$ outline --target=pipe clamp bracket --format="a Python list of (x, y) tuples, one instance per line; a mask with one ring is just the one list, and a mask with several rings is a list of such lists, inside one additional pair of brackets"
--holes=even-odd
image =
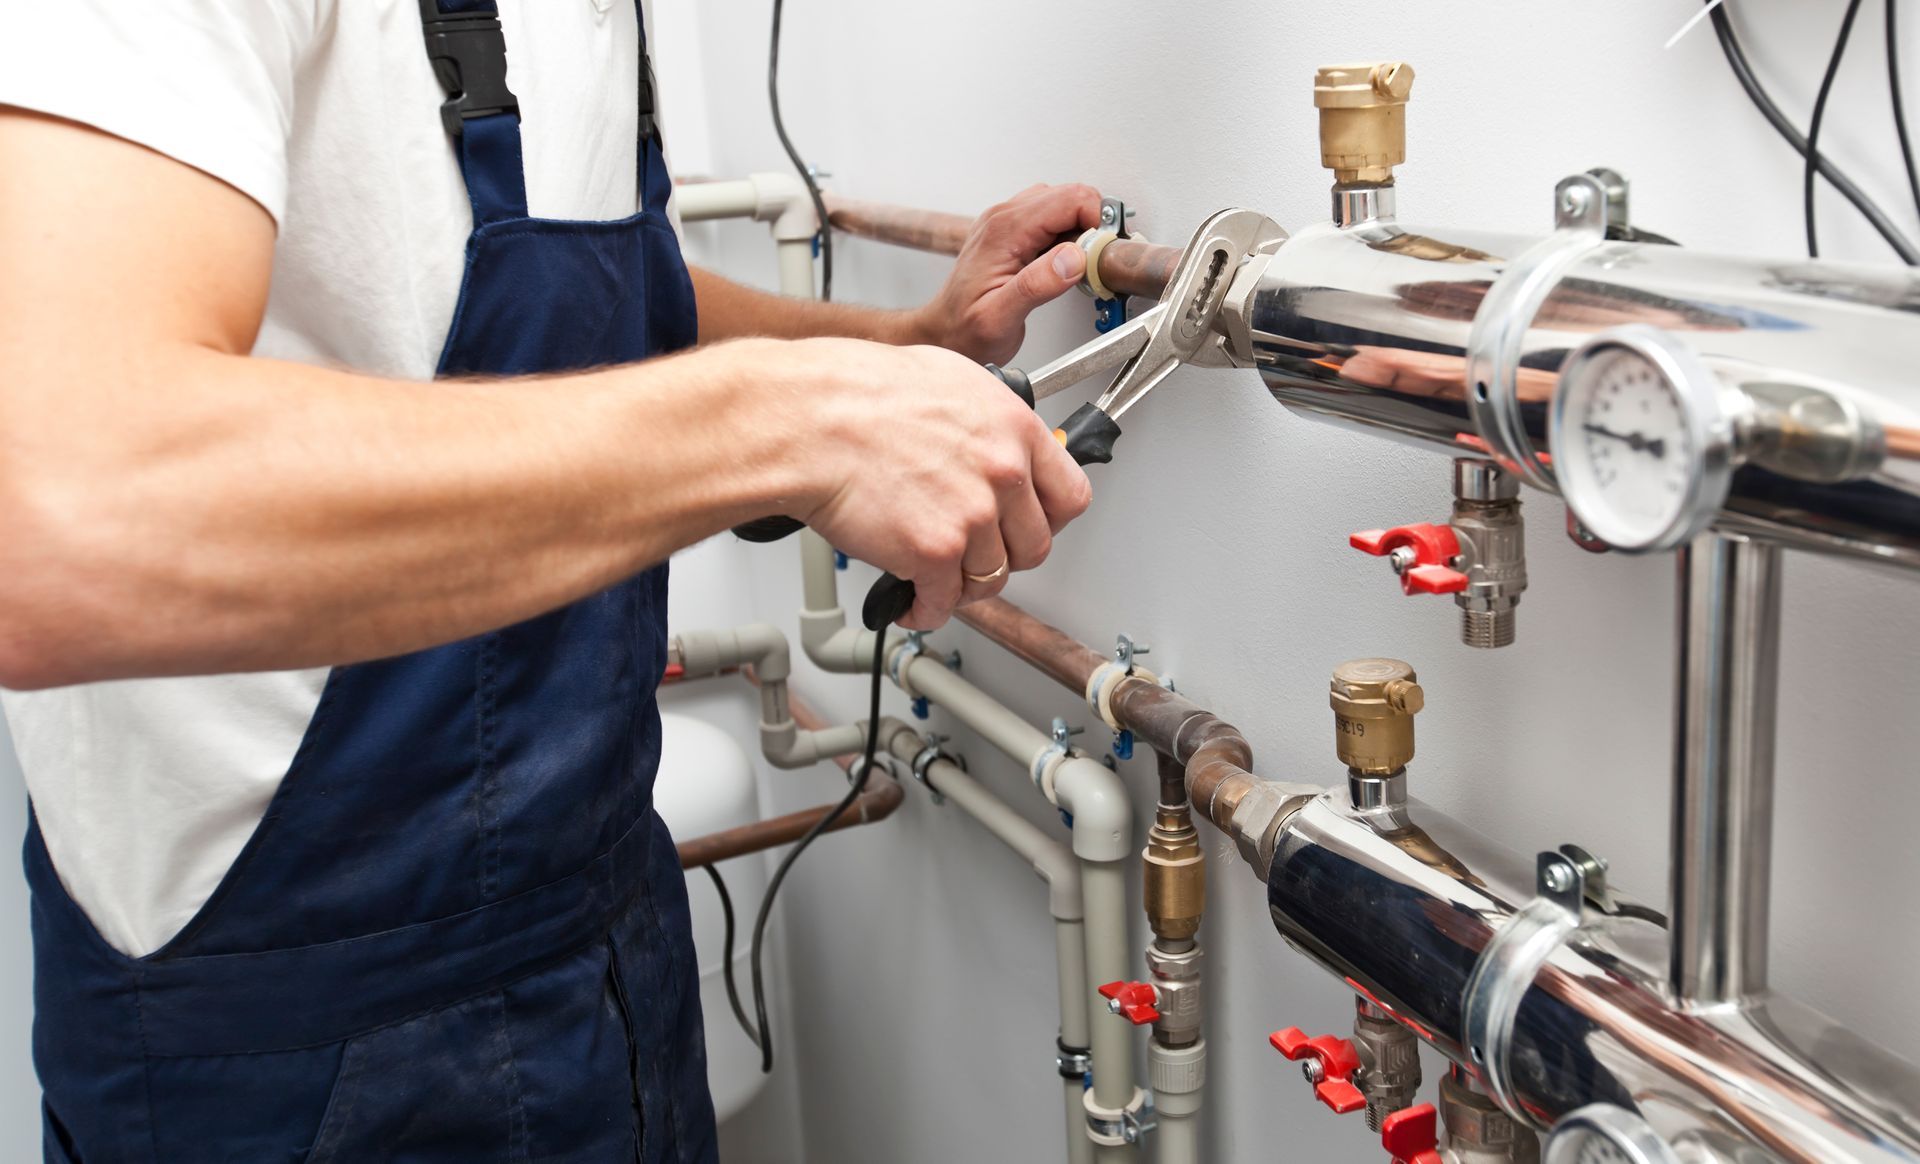
[(1465, 1040), (1470, 1062), (1491, 1095), (1505, 1111), (1525, 1126), (1545, 1129), (1546, 1125), (1526, 1109), (1514, 1087), (1510, 1064), (1512, 1038), (1519, 1009), (1543, 967), (1579, 928), (1583, 915), (1585, 873), (1580, 863), (1559, 852), (1543, 852), (1538, 855), (1538, 895), (1495, 932), (1478, 959), (1463, 993)]
[(1117, 1147), (1137, 1144), (1158, 1125), (1150, 1095), (1136, 1086), (1125, 1109), (1114, 1110), (1098, 1106), (1090, 1089), (1083, 1097), (1089, 1138), (1098, 1146)]
[(1142, 666), (1127, 667), (1115, 662), (1107, 662), (1098, 667), (1089, 678), (1085, 696), (1087, 703), (1113, 731), (1126, 730), (1126, 726), (1117, 720), (1110, 701), (1119, 681), (1130, 676), (1158, 684), (1159, 677)]
[(1486, 294), (1474, 317), (1467, 346), (1467, 404), (1476, 427), (1500, 465), (1529, 484), (1549, 492), (1557, 491), (1552, 470), (1536, 451), (1525, 427), (1517, 384), (1527, 336), (1540, 310), (1575, 263), (1606, 242), (1606, 196), (1597, 179), (1586, 173), (1563, 179), (1556, 188), (1556, 231), (1511, 261)]
[(966, 768), (963, 757), (946, 752), (943, 747), (947, 737), (931, 732), (926, 738), (925, 746), (915, 755), (910, 764), (913, 777), (928, 789), (932, 801), (936, 806), (944, 804), (946, 798), (931, 781), (927, 772), (933, 762), (944, 759), (952, 763), (964, 772)]

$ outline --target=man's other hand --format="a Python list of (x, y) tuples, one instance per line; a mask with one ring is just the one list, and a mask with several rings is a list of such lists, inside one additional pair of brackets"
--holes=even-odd
[(782, 397), (793, 398), (792, 385), (800, 385), (805, 438), (795, 439), (795, 415), (776, 400), (744, 423), (785, 440), (786, 454), (798, 469), (797, 488), (778, 509), (806, 522), (838, 548), (916, 584), (916, 603), (901, 626), (929, 631), (944, 623), (955, 606), (997, 595), (1011, 572), (1033, 569), (1047, 558), (1055, 535), (1089, 506), (1090, 482), (1037, 415), (976, 363), (932, 346), (897, 347), (853, 340), (816, 339), (780, 344), (746, 340), (715, 351), (741, 366), (741, 382), (775, 385)]
[(1024, 340), (1026, 318), (1034, 309), (1073, 288), (1085, 273), (1085, 254), (1070, 239), (1099, 223), (1100, 194), (1089, 185), (1036, 185), (983, 213), (975, 222), (945, 285), (932, 301), (918, 311), (918, 332), (931, 342), (982, 362), (1005, 363), (1012, 359)]

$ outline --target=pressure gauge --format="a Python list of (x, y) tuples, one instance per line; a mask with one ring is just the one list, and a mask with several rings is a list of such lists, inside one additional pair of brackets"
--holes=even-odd
[(1673, 549), (1705, 529), (1727, 499), (1732, 469), (1734, 428), (1723, 383), (1681, 341), (1643, 324), (1604, 331), (1575, 350), (1562, 366), (1552, 406), (1550, 432), (1555, 473), (1564, 498), (1583, 526), (1611, 546), (1630, 553)]
[(1679, 1164), (1676, 1155), (1641, 1117), (1620, 1107), (1605, 1103), (1595, 1103), (1568, 1113), (1554, 1127), (1545, 1146), (1543, 1164)]

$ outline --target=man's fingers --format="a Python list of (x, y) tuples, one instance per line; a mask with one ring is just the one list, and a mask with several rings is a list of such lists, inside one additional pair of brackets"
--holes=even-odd
[(1032, 462), (1034, 492), (1048, 519), (1049, 528), (1056, 534), (1086, 510), (1092, 498), (1091, 486), (1086, 474), (1052, 435), (1042, 422), (1035, 425), (1036, 433)]
[(1001, 497), (1000, 534), (1007, 551), (1010, 571), (1033, 570), (1045, 561), (1051, 549), (1053, 528), (1031, 485), (1023, 484), (1003, 491)]
[(947, 621), (962, 595), (962, 579), (957, 566), (922, 572), (913, 579), (915, 590), (915, 601), (907, 616), (898, 621), (904, 629), (929, 631), (937, 629)]
[(1093, 187), (1081, 183), (1037, 188), (1018, 195), (1005, 206), (1005, 218), (1031, 247), (1037, 247), (1047, 240), (1069, 232), (1076, 233), (1099, 225), (1100, 195)]
[(993, 313), (1015, 321), (1022, 320), (1036, 308), (1057, 298), (1077, 285), (1086, 270), (1085, 254), (1076, 243), (1061, 243), (1028, 264), (1015, 278), (989, 294), (985, 304)]
[(962, 560), (963, 576), (960, 603), (977, 601), (993, 596), (1003, 588), (1008, 574), (1011, 560), (998, 521), (988, 519), (970, 531), (967, 550)]

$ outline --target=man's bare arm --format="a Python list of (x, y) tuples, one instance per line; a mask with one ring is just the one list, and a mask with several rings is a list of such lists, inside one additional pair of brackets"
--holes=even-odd
[[(247, 197), (200, 172), (126, 142), (57, 120), (0, 109), (0, 558), (0, 684), (26, 687), (104, 678), (320, 665), (391, 655), (508, 624), (592, 592), (732, 523), (776, 511), (810, 520), (850, 552), (925, 583), (918, 621), (936, 623), (964, 596), (959, 571), (990, 572), (982, 552), (1033, 564), (1053, 530), (1086, 505), (1086, 481), (994, 380), (947, 353), (841, 341), (741, 343), (608, 371), (534, 380), (411, 383), (249, 357), (269, 286), (273, 222)], [(900, 394), (903, 377), (929, 390)]]
[(1075, 243), (1062, 241), (1098, 223), (1099, 193), (1087, 185), (1038, 185), (984, 212), (976, 221), (948, 280), (932, 301), (915, 309), (889, 310), (784, 297), (749, 288), (697, 267), (693, 272), (703, 344), (749, 335), (788, 338), (843, 336), (894, 344), (928, 344), (947, 348), (981, 362), (1008, 363), (1021, 344), (1027, 314), (1073, 288), (1085, 273), (1085, 255)]

